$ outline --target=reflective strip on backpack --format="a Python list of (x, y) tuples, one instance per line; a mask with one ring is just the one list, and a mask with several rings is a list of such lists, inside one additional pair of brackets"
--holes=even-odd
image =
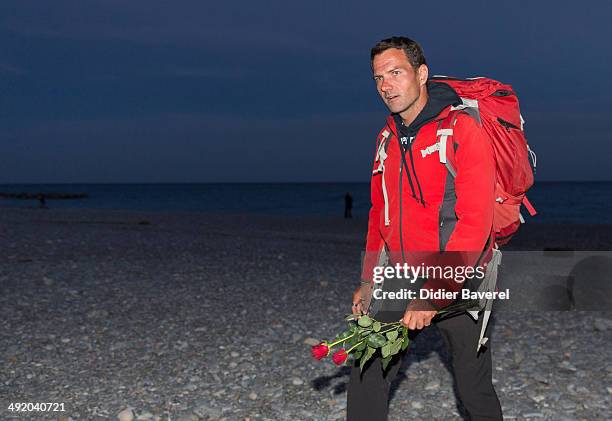
[(447, 168), (452, 177), (455, 178), (456, 176), (456, 172), (454, 168), (450, 162), (447, 158), (446, 150), (447, 140), (448, 136), (453, 136), (453, 129), (440, 129), (437, 131), (437, 135), (439, 138), (438, 145), (439, 143), (439, 150), (438, 150), (440, 162), (444, 164)]
[(451, 110), (462, 110), (468, 108), (472, 108), (479, 109), (478, 100), (474, 99), (470, 99), (461, 97), (462, 103), (461, 105), (451, 107)]
[[(461, 110), (465, 112), (473, 118), (480, 124), (481, 124), (479, 105), (478, 100), (474, 99), (470, 99), (461, 97), (462, 104), (455, 106), (451, 106), (451, 111), (457, 110)], [(456, 119), (455, 122), (456, 124)]]
[(453, 129), (439, 129), (437, 132), (437, 136), (439, 136), (439, 158), (441, 163), (446, 164), (447, 162), (446, 149), (446, 145), (448, 136), (453, 136)]
[(385, 182), (384, 171), (384, 162), (387, 158), (387, 154), (385, 148), (386, 143), (391, 132), (385, 130), (381, 133), (383, 137), (379, 145), (376, 156), (376, 162), (380, 161), (379, 165), (377, 169), (373, 171), (373, 174), (381, 173), (382, 181), (382, 189), (385, 206), (384, 212), (385, 218), (385, 226), (390, 226), (389, 211), (389, 204), (388, 195)]
[[(444, 75), (433, 75), (432, 78), (433, 79), (439, 78), (452, 79), (458, 79), (453, 77)], [(464, 78), (460, 80), (471, 80), (484, 79), (487, 77), (479, 76), (475, 76), (477, 77)]]

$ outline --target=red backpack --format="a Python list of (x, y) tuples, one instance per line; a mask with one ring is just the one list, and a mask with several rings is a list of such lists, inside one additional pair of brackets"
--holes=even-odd
[(453, 135), (452, 130), (458, 114), (462, 112), (469, 114), (481, 123), (492, 144), (496, 163), (496, 182), (493, 226), (497, 245), (500, 246), (508, 242), (524, 221), (520, 211), (521, 203), (533, 217), (537, 213), (526, 197), (527, 190), (533, 185), (536, 162), (535, 153), (529, 148), (523, 130), (523, 120), (520, 113), (518, 99), (511, 86), (488, 78), (455, 79), (442, 76), (434, 76), (431, 81), (445, 83), (452, 87), (463, 100), (463, 104), (455, 107), (438, 128), (438, 134), (440, 161), (446, 165), (451, 175), (455, 177), (454, 154), (453, 143), (446, 140)]

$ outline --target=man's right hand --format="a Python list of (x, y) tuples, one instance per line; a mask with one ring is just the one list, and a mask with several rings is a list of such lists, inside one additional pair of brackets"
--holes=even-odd
[(352, 314), (360, 314), (364, 313), (364, 304), (365, 298), (364, 294), (368, 293), (368, 285), (360, 285), (355, 291), (352, 298)]

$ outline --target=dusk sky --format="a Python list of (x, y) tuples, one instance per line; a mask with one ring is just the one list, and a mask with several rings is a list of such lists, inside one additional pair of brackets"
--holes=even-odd
[(537, 180), (612, 180), (609, 169), (612, 152), (612, 85), (609, 80), (612, 62), (612, 1), (420, 2), (375, 3), (362, 1), (296, 2), (281, 1), (233, 2), (137, 0), (53, 1), (4, 0), (0, 5), (0, 183), (105, 182), (227, 182), (368, 181), (376, 136), (388, 113), (376, 94), (369, 63), (369, 50), (379, 39), (404, 34), (422, 43), (432, 74), (491, 77), (512, 84), (520, 98), (529, 144), (539, 154)]

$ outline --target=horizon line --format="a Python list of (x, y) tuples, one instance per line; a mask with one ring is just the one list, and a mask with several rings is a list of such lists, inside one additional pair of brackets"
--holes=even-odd
[[(157, 181), (133, 182), (128, 182), (18, 182), (0, 183), (1, 186), (20, 185), (91, 185), (95, 184), (102, 185), (112, 185), (119, 184), (123, 185), (130, 184), (138, 185), (147, 184), (165, 184), (169, 185), (176, 184), (224, 184), (228, 185), (235, 184), (369, 184), (371, 181), (216, 181), (212, 182), (208, 181)], [(610, 183), (612, 180), (542, 180), (534, 182), (534, 186), (540, 183)]]

